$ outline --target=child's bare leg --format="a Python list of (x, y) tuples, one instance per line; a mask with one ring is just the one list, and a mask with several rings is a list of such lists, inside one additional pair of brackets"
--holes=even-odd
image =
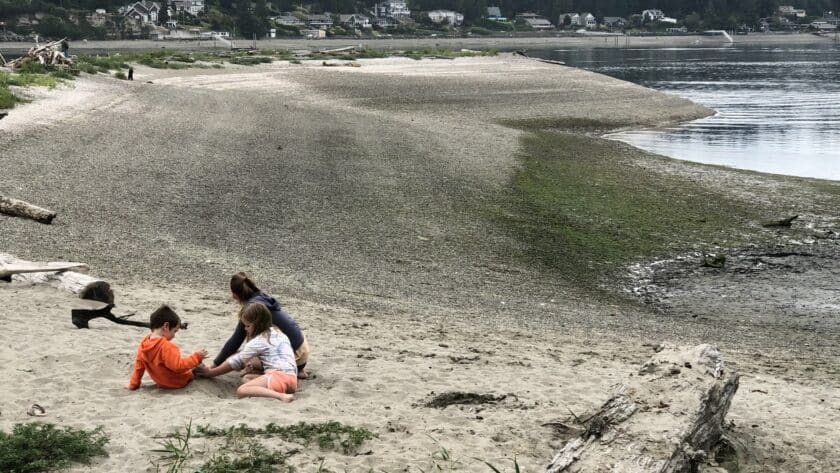
[(243, 384), (244, 384), (258, 378), (263, 375), (257, 374), (245, 374), (241, 376), (242, 385)]
[(294, 396), (290, 394), (281, 393), (274, 391), (268, 387), (268, 376), (263, 375), (240, 386), (237, 390), (237, 397), (265, 397), (277, 399), (286, 402), (291, 402), (294, 400)]

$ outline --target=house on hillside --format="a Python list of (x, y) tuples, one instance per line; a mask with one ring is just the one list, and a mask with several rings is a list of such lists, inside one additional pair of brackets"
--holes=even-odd
[(388, 17), (377, 17), (372, 20), (374, 26), (380, 29), (385, 30), (397, 28), (400, 24), (396, 19)]
[(407, 3), (402, 0), (391, 0), (375, 4), (375, 13), (378, 18), (409, 18), (411, 11), (407, 6)]
[(195, 17), (204, 12), (205, 6), (204, 0), (173, 0), (172, 4), (174, 7), (176, 13), (185, 13)]
[(430, 20), (435, 23), (442, 23), (447, 20), (450, 25), (458, 26), (462, 24), (464, 19), (464, 15), (460, 13), (454, 11), (448, 10), (434, 10), (427, 13)]
[(501, 12), (499, 7), (487, 7), (487, 14), (486, 19), (488, 20), (502, 22), (506, 22), (508, 18), (501, 16)]
[(364, 15), (360, 14), (339, 14), (339, 20), (341, 24), (350, 28), (357, 29), (367, 29), (373, 26), (370, 21), (370, 18)]
[(649, 9), (642, 12), (642, 20), (652, 22), (657, 21), (665, 17), (664, 11), (657, 9)]
[(311, 29), (327, 29), (333, 26), (333, 22), (332, 15), (328, 13), (323, 14), (319, 14), (309, 15), (306, 22)]
[(790, 16), (800, 18), (806, 17), (806, 10), (802, 9), (797, 9), (790, 5), (780, 5), (778, 9), (779, 14), (783, 16)]
[(150, 2), (143, 0), (121, 8), (124, 17), (131, 18), (142, 24), (158, 24), (158, 17), (161, 6), (156, 2)]

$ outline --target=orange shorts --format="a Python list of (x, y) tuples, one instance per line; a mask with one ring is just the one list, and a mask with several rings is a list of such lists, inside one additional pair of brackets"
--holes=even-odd
[(296, 392), (298, 384), (297, 376), (276, 370), (269, 369), (265, 371), (265, 376), (267, 376), (267, 386), (273, 391), (281, 393), (291, 394)]

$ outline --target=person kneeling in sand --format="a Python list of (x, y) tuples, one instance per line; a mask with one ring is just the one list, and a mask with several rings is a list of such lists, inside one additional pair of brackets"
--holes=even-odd
[(240, 311), (240, 321), (249, 339), (242, 350), (230, 357), (219, 366), (211, 368), (201, 366), (196, 371), (200, 376), (213, 377), (235, 370), (239, 371), (249, 365), (252, 359), (258, 359), (261, 366), (266, 372), (262, 375), (248, 375), (243, 377), (244, 383), (237, 390), (237, 397), (270, 397), (286, 402), (294, 401), (293, 393), (297, 390), (297, 366), (293, 349), (289, 338), (272, 324), (272, 314), (264, 304), (249, 304)]
[[(295, 357), (299, 379), (305, 379), (309, 377), (305, 369), (309, 358), (310, 348), (307, 340), (299, 326), (295, 321), (273, 296), (263, 293), (245, 272), (238, 272), (231, 277), (230, 282), (231, 297), (243, 308), (255, 304), (263, 305), (269, 310), (272, 324), (284, 333), (291, 342)], [(234, 332), (225, 344), (215, 359), (211, 367), (219, 366), (239, 349), (246, 337), (241, 320), (235, 328)], [(249, 370), (260, 372), (259, 366), (255, 363), (248, 366)]]
[(185, 387), (193, 378), (193, 369), (202, 364), (202, 360), (210, 355), (206, 349), (195, 352), (186, 358), (182, 358), (179, 348), (171, 342), (181, 325), (180, 317), (169, 307), (164, 305), (153, 312), (150, 317), (150, 323), (151, 333), (141, 341), (137, 351), (134, 368), (129, 382), (126, 388), (133, 390), (139, 389), (144, 372), (148, 372), (153, 381), (161, 388), (175, 389)]

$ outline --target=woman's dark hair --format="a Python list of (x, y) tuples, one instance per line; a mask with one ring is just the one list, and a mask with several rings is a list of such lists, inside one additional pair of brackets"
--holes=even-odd
[(240, 312), (240, 320), (244, 323), (252, 324), (251, 337), (252, 339), (270, 330), (272, 326), (272, 322), (271, 313), (265, 305), (260, 303), (253, 303), (244, 307)]
[(257, 288), (254, 282), (250, 279), (246, 273), (242, 272), (238, 272), (231, 277), (230, 284), (230, 288), (232, 293), (240, 302), (245, 303), (252, 297), (260, 292), (259, 288)]

